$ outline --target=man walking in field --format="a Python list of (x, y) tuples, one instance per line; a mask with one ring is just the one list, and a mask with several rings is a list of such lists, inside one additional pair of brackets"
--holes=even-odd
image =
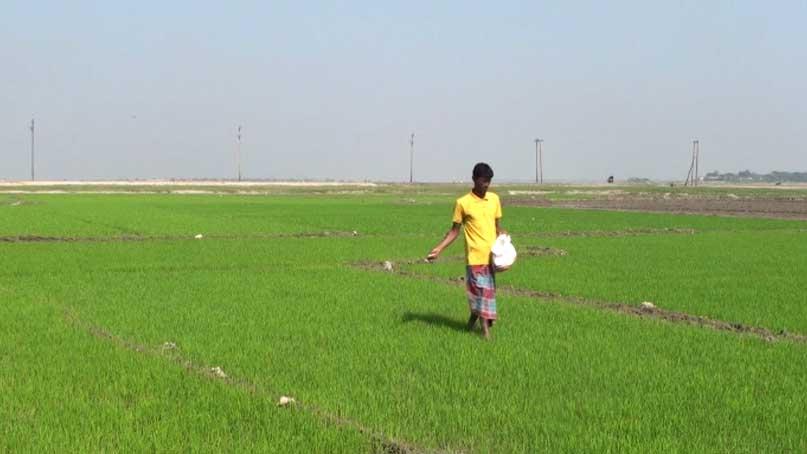
[(427, 256), (427, 260), (432, 261), (458, 237), (461, 226), (464, 226), (466, 266), (466, 284), (470, 313), (467, 329), (472, 330), (479, 319), (484, 337), (489, 339), (491, 327), (497, 318), (495, 291), (495, 270), (491, 258), (491, 249), (498, 235), (505, 233), (500, 226), (502, 212), (499, 197), (488, 190), (494, 173), (492, 169), (487, 163), (478, 163), (473, 167), (472, 177), (474, 186), (470, 193), (456, 200), (452, 226), (443, 239)]

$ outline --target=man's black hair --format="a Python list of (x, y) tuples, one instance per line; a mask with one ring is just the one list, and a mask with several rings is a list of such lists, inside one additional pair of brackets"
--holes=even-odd
[(481, 177), (489, 179), (492, 179), (494, 175), (492, 168), (486, 163), (480, 162), (474, 166), (472, 174), (472, 178), (475, 179)]

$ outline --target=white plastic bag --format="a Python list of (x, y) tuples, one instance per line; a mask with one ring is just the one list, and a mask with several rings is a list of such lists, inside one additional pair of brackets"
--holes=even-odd
[(491, 250), (493, 257), (493, 263), (497, 270), (502, 269), (502, 270), (510, 268), (514, 263), (517, 257), (517, 253), (511, 241), (511, 237), (505, 233), (497, 237), (493, 245)]

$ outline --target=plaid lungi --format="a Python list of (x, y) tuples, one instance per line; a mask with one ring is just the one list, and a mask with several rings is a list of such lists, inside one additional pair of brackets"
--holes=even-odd
[(466, 287), (470, 312), (484, 319), (497, 319), (497, 315), (495, 293), (495, 276), (490, 265), (467, 265), (466, 270)]

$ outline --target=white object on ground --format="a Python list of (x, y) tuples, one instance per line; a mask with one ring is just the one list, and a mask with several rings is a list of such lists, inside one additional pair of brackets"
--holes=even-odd
[(645, 301), (640, 304), (640, 307), (643, 309), (651, 310), (656, 308), (656, 306), (651, 302), (649, 302)]
[(217, 366), (210, 369), (211, 373), (212, 373), (217, 377), (222, 379), (226, 379), (227, 377), (226, 373), (221, 369), (222, 368)]
[(392, 262), (388, 261), (385, 261), (383, 264), (383, 268), (385, 271), (392, 272), (394, 271), (394, 268)]
[(203, 235), (202, 234), (198, 234), (193, 238), (198, 239), (202, 239), (203, 237)]
[(281, 396), (279, 400), (277, 405), (280, 406), (286, 406), (290, 404), (292, 404), (296, 402), (294, 398), (286, 396)]
[(177, 347), (176, 343), (172, 342), (165, 342), (162, 347), (163, 350), (173, 350), (177, 348)]
[(495, 268), (507, 268), (513, 265), (517, 257), (517, 253), (511, 241), (511, 237), (505, 233), (497, 237), (492, 247), (491, 251), (493, 255), (493, 260)]

